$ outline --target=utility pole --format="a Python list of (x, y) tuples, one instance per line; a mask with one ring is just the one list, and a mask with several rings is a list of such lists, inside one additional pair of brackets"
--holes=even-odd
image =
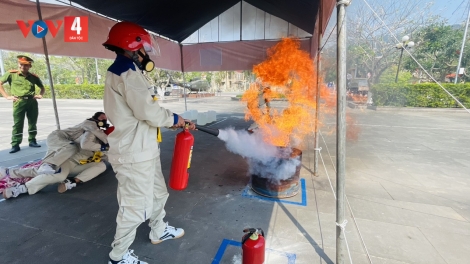
[(459, 73), (461, 62), (464, 50), (466, 39), (467, 33), (470, 17), (470, 9), (469, 7), (469, 12), (467, 18), (464, 34), (460, 52), (458, 66), (457, 65), (456, 75), (454, 80), (454, 84), (457, 84), (457, 81)]

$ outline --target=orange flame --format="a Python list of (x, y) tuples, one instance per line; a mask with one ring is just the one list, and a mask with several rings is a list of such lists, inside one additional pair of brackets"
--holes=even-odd
[[(252, 84), (242, 97), (242, 101), (247, 102), (247, 110), (245, 116), (246, 121), (251, 119), (257, 123), (265, 141), (273, 145), (280, 146), (293, 146), (300, 147), (303, 141), (304, 137), (314, 130), (315, 119), (316, 97), (317, 89), (321, 89), (321, 98), (329, 98), (329, 93), (325, 86), (317, 87), (317, 75), (313, 60), (307, 52), (300, 50), (300, 42), (292, 38), (284, 38), (277, 44), (268, 50), (268, 59), (254, 67), (253, 71), (259, 78), (257, 82)], [(276, 109), (264, 106), (264, 102), (269, 102), (274, 99), (284, 97), (287, 99), (287, 107), (281, 110)]]
[(347, 95), (348, 99), (349, 99), (356, 103), (364, 104), (366, 103), (368, 99), (367, 95), (357, 94), (350, 93)]

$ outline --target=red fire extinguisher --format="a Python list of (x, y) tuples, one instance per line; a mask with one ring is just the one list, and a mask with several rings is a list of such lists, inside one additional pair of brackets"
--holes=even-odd
[(245, 234), (242, 239), (242, 264), (264, 264), (265, 258), (265, 242), (264, 233), (261, 228), (249, 228), (242, 231), (248, 234)]
[(170, 174), (169, 187), (175, 190), (183, 190), (187, 187), (189, 175), (189, 171), (191, 160), (194, 141), (194, 138), (186, 126), (183, 131), (177, 134), (175, 141), (175, 144), (172, 162)]

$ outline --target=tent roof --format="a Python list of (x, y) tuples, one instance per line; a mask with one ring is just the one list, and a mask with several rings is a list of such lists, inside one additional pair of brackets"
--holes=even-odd
[[(201, 0), (197, 1), (191, 0), (156, 1), (152, 0), (103, 0), (99, 1), (93, 0), (74, 0), (74, 2), (86, 8), (107, 16), (120, 20), (131, 21), (137, 23), (147, 29), (160, 35), (176, 41), (181, 42), (194, 32), (219, 15), (240, 1), (236, 0)], [(254, 6), (286, 21), (309, 33), (313, 33), (317, 18), (319, 5), (320, 1), (327, 2), (327, 0), (306, 0), (300, 1), (278, 0), (246, 0), (244, 1)]]
[[(159, 52), (151, 55), (158, 68), (180, 71), (212, 71), (247, 70), (266, 59), (266, 50), (276, 44), (278, 39), (289, 34), (289, 27), (287, 23), (287, 30), (277, 32), (267, 25), (267, 16), (261, 19), (264, 23), (260, 30), (270, 31), (270, 37), (277, 35), (272, 39), (260, 38), (224, 41), (205, 42), (178, 44), (209, 22), (209, 27), (212, 31), (210, 24), (220, 16), (220, 23), (217, 30), (225, 34), (231, 30), (221, 27), (223, 20), (232, 20), (232, 16), (242, 15), (242, 19), (233, 16), (234, 23), (240, 23), (239, 28), (233, 23), (232, 32), (239, 30), (241, 38), (243, 29), (253, 27), (259, 19), (256, 14), (247, 10), (259, 9), (270, 15), (269, 24), (273, 15), (309, 33), (311, 37), (300, 39), (300, 48), (314, 57), (318, 51), (318, 39), (323, 34), (336, 2), (332, 0), (247, 0), (242, 2), (242, 6), (236, 6), (241, 1), (231, 0), (206, 0), (194, 1), (182, 0), (164, 1), (136, 0), (75, 0), (73, 2), (88, 10), (69, 6), (40, 3), (43, 20), (63, 20), (65, 16), (88, 16), (88, 42), (68, 42), (65, 38), (64, 25), (60, 28), (56, 36), (46, 35), (47, 48), (50, 55), (104, 58), (114, 58), (115, 54), (104, 49), (102, 45), (115, 22), (101, 15), (116, 19), (132, 21), (153, 32), (159, 33), (162, 37), (155, 37)], [(17, 20), (29, 22), (37, 19), (38, 13), (36, 3), (26, 0), (0, 0), (0, 31), (3, 35), (0, 39), (0, 49), (28, 52), (43, 54), (44, 50), (42, 39), (37, 38), (30, 33), (25, 37), (17, 25)], [(224, 12), (239, 7), (243, 12)], [(90, 10), (98, 13), (91, 13)]]

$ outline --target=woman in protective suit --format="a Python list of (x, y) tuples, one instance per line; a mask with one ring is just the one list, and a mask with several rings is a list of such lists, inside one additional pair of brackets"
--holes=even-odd
[[(59, 183), (58, 187), (58, 191), (62, 193), (77, 186), (80, 183), (87, 182), (101, 174), (106, 170), (106, 164), (102, 161), (103, 154), (101, 151), (107, 150), (102, 142), (103, 138), (99, 138), (90, 130), (83, 132), (79, 138), (75, 139), (74, 145), (77, 146), (77, 151), (69, 158), (62, 163), (56, 172), (46, 173), (41, 173), (35, 167), (9, 169), (0, 167), (0, 178), (8, 176), (13, 179), (33, 177), (32, 179), (24, 184), (19, 184), (6, 188), (3, 192), (3, 198), (8, 199), (17, 197), (21, 194), (26, 193), (33, 195), (48, 185)], [(98, 154), (99, 160), (95, 159)], [(103, 134), (105, 138), (107, 134)], [(69, 179), (66, 177), (72, 177)]]
[[(109, 264), (137, 263), (144, 264), (129, 248), (135, 237), (137, 227), (148, 219), (151, 230), (149, 236), (151, 243), (157, 244), (165, 240), (178, 238), (184, 235), (183, 229), (170, 226), (163, 221), (165, 214), (164, 206), (169, 196), (161, 169), (159, 145), (157, 141), (160, 127), (182, 127), (186, 124), (183, 118), (160, 106), (157, 101), (153, 99), (149, 91), (151, 85), (143, 74), (144, 70), (148, 72), (153, 71), (154, 65), (148, 54), (153, 51), (151, 37), (142, 27), (130, 22), (119, 22), (112, 27), (107, 40), (103, 45), (108, 49), (115, 52), (117, 56), (113, 64), (108, 68), (105, 85), (104, 108), (109, 119), (115, 128), (108, 138), (109, 146), (108, 159), (116, 173), (116, 177), (119, 183), (117, 193), (119, 208), (116, 220), (117, 226), (110, 256)], [(195, 130), (195, 125), (190, 123), (189, 128)]]
[(108, 127), (106, 114), (102, 112), (96, 112), (92, 117), (75, 126), (61, 130), (56, 130), (47, 136), (47, 142), (48, 150), (43, 160), (43, 162), (37, 172), (40, 174), (54, 174), (62, 164), (78, 152), (78, 147), (73, 143), (78, 139), (86, 132), (90, 132), (105, 145), (107, 143), (107, 137), (103, 129)]

